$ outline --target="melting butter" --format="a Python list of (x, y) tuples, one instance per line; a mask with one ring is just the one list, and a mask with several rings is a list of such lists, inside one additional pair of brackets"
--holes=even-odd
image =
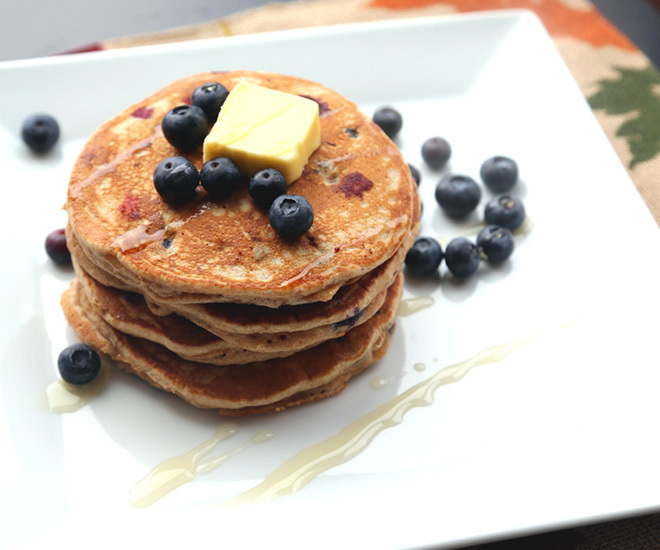
[(436, 300), (430, 295), (426, 295), (413, 298), (401, 300), (398, 311), (398, 315), (403, 317), (411, 315), (423, 309), (433, 306)]
[(300, 176), (310, 156), (321, 145), (321, 135), (318, 104), (310, 99), (257, 85), (243, 78), (233, 88), (226, 99), (213, 127), (204, 141), (203, 150), (203, 162), (223, 156), (231, 158), (245, 175), (251, 175), (264, 168), (274, 168), (280, 171), (289, 185)]
[(435, 391), (442, 386), (460, 381), (473, 367), (500, 362), (513, 350), (538, 338), (534, 336), (487, 348), (466, 361), (448, 366), (429, 378), (412, 387), (400, 395), (353, 422), (337, 434), (318, 444), (308, 447), (284, 463), (259, 484), (243, 493), (222, 502), (221, 506), (263, 502), (294, 493), (325, 471), (333, 467), (346, 462), (359, 454), (383, 429), (400, 424), (408, 411), (416, 407), (427, 406), (433, 403)]
[(273, 435), (269, 430), (262, 430), (251, 439), (218, 456), (204, 459), (219, 443), (236, 434), (238, 430), (237, 424), (229, 422), (220, 425), (213, 436), (186, 453), (166, 460), (153, 469), (140, 481), (133, 487), (129, 494), (128, 500), (133, 507), (140, 508), (150, 506), (161, 498), (182, 485), (194, 479), (196, 475), (209, 473), (229, 459), (254, 444), (269, 440)]
[(84, 385), (78, 385), (70, 384), (61, 379), (56, 380), (52, 382), (47, 386), (46, 391), (49, 407), (51, 412), (60, 413), (65, 413), (74, 412), (80, 409), (91, 401), (105, 386), (109, 378), (110, 367), (103, 361), (100, 371), (93, 381)]

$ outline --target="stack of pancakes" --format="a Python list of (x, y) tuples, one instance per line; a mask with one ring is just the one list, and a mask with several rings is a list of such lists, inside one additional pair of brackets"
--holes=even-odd
[[(331, 395), (343, 389), (348, 379), (381, 358), (387, 350), (403, 285), (402, 264), (419, 228), (419, 201), (409, 169), (395, 145), (353, 104), (324, 86), (293, 77), (247, 71), (199, 74), (174, 82), (102, 125), (87, 142), (72, 171), (67, 200), (67, 240), (77, 276), (61, 299), (65, 315), (82, 340), (115, 359), (118, 365), (199, 407), (217, 409), (221, 414), (238, 415), (274, 411)], [(187, 101), (198, 86), (215, 80), (230, 89), (243, 77), (262, 86), (308, 97), (319, 104), (322, 144), (311, 156), (300, 178), (289, 186), (289, 193), (301, 195), (311, 203), (315, 216), (311, 230), (294, 241), (283, 240), (271, 229), (267, 214), (253, 203), (245, 186), (225, 201), (212, 201), (200, 185), (193, 201), (183, 206), (170, 206), (154, 191), (153, 170), (162, 159), (182, 154), (165, 140), (159, 126), (165, 112)], [(185, 155), (201, 169), (201, 150)]]

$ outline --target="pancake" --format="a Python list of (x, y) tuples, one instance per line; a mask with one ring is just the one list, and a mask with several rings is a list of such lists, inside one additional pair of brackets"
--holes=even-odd
[[(204, 356), (215, 357), (215, 364), (227, 364), (225, 360), (230, 351), (244, 351), (269, 357), (290, 355), (298, 351), (312, 347), (330, 339), (341, 337), (352, 328), (365, 322), (376, 313), (385, 300), (387, 289), (378, 294), (366, 308), (345, 321), (296, 332), (237, 334), (196, 325), (178, 315), (159, 316), (153, 315), (140, 295), (103, 286), (85, 273), (74, 261), (74, 267), (90, 305), (95, 308), (108, 324), (123, 332), (159, 342), (174, 351), (189, 357), (193, 356), (198, 345), (204, 346)], [(215, 350), (210, 349), (209, 337), (216, 338)], [(242, 357), (249, 358), (250, 354), (244, 353)]]
[(241, 364), (290, 355), (295, 351), (273, 351), (261, 353), (240, 348), (222, 339), (184, 318), (175, 314), (164, 316), (155, 316), (147, 306), (143, 297), (139, 294), (101, 285), (88, 275), (78, 266), (74, 264), (80, 288), (78, 292), (78, 301), (81, 307), (91, 310), (116, 330), (132, 336), (140, 337), (160, 344), (184, 359), (218, 365)]
[[(81, 258), (115, 280), (117, 288), (135, 289), (164, 305), (225, 302), (275, 307), (331, 300), (344, 285), (354, 282), (392, 258), (408, 236), (416, 216), (415, 187), (408, 166), (391, 140), (350, 101), (321, 85), (294, 77), (247, 71), (198, 74), (170, 84), (102, 125), (90, 138), (76, 162), (71, 175), (67, 203), (69, 219), (67, 235), (76, 246)], [(231, 89), (242, 77), (263, 86), (313, 98), (319, 104), (322, 144), (311, 156), (301, 176), (289, 186), (289, 193), (304, 196), (314, 207), (315, 219), (310, 231), (295, 241), (286, 241), (274, 233), (264, 212), (255, 207), (245, 186), (225, 201), (211, 201), (200, 185), (191, 204), (175, 207), (166, 204), (154, 189), (152, 176), (155, 166), (164, 158), (182, 154), (163, 138), (159, 122), (168, 110), (188, 100), (193, 90), (203, 83), (216, 80)], [(201, 169), (201, 149), (186, 155)], [(102, 283), (90, 266), (84, 268)]]
[(113, 328), (91, 309), (81, 304), (81, 285), (76, 278), (62, 297), (62, 307), (66, 317), (82, 340), (114, 359), (119, 366), (147, 380), (154, 386), (178, 395), (196, 407), (217, 409), (220, 414), (234, 416), (279, 411), (292, 406), (327, 397), (344, 389), (349, 378), (365, 369), (383, 356), (388, 347), (403, 286), (403, 276), (399, 275), (389, 289), (384, 304), (370, 320), (348, 332), (344, 337), (326, 342), (318, 346), (282, 359), (275, 359), (243, 365), (233, 365), (222, 367), (195, 362), (185, 361), (159, 344), (124, 334)]
[[(420, 226), (420, 201), (410, 170), (393, 142), (351, 102), (319, 84), (293, 77), (249, 71), (198, 74), (172, 83), (103, 124), (88, 140), (72, 171), (67, 198), (67, 241), (77, 277), (61, 298), (64, 314), (81, 339), (115, 360), (119, 366), (197, 407), (216, 409), (221, 414), (235, 416), (271, 412), (327, 397), (344, 389), (349, 379), (381, 358), (388, 348), (403, 287), (402, 265)], [(160, 125), (164, 113), (189, 100), (194, 89), (207, 82), (218, 81), (231, 90), (241, 79), (315, 100), (319, 106), (321, 145), (310, 157), (301, 176), (290, 185), (288, 192), (304, 196), (314, 207), (314, 223), (307, 233), (295, 240), (284, 240), (272, 230), (266, 213), (255, 206), (244, 185), (227, 200), (212, 200), (200, 185), (190, 203), (175, 207), (163, 201), (153, 186), (154, 167), (165, 158), (182, 154), (164, 139)], [(201, 170), (201, 148), (185, 155)]]
[[(158, 296), (145, 294), (146, 303), (155, 315), (166, 315), (177, 313), (186, 318), (205, 327), (220, 336), (225, 332), (244, 334), (284, 332), (300, 331), (334, 323), (346, 323), (366, 309), (369, 303), (391, 283), (394, 277), (402, 268), (407, 251), (416, 238), (420, 222), (420, 215), (416, 216), (411, 230), (393, 257), (356, 281), (341, 287), (331, 301), (273, 308), (249, 304), (215, 303), (203, 304), (185, 304), (157, 303)], [(80, 248), (75, 235), (71, 234), (68, 238), (68, 244), (75, 265), (80, 265), (83, 270), (103, 285), (130, 292), (149, 291), (136, 285), (130, 285), (91, 262)], [(419, 212), (419, 197), (415, 193), (414, 208)], [(107, 270), (112, 266), (104, 265)]]
[(199, 324), (223, 331), (246, 334), (302, 331), (330, 324), (349, 323), (369, 306), (375, 298), (387, 288), (402, 268), (409, 245), (414, 242), (415, 232), (411, 234), (393, 257), (353, 283), (341, 287), (331, 301), (273, 308), (247, 304), (218, 303), (204, 304), (174, 304), (169, 307), (162, 307), (147, 298), (147, 303), (156, 316), (175, 312)]

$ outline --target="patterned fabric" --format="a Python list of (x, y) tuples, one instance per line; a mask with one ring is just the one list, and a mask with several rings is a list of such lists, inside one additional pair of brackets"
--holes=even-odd
[[(657, 182), (660, 175), (660, 74), (631, 41), (609, 22), (586, 0), (300, 0), (292, 2), (272, 4), (199, 25), (174, 29), (163, 32), (105, 41), (86, 47), (86, 51), (186, 40), (344, 23), (501, 9), (524, 8), (535, 12), (542, 20), (616, 151), (656, 219), (660, 223), (660, 186)], [(633, 550), (660, 548), (660, 513), (636, 518), (560, 531), (515, 540), (475, 546), (472, 550), (550, 549), (554, 550), (629, 549)], [(651, 0), (660, 7), (660, 0)]]

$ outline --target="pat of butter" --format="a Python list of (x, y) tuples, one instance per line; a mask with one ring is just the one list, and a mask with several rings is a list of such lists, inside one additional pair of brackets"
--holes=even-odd
[(304, 167), (312, 153), (320, 144), (320, 128), (318, 104), (312, 100), (295, 95), (262, 87), (241, 79), (233, 88), (225, 101), (214, 126), (204, 141), (203, 150), (203, 162), (220, 157), (229, 157), (237, 164), (242, 174), (249, 176), (264, 168), (274, 168), (281, 172), (289, 184), (301, 175)]

